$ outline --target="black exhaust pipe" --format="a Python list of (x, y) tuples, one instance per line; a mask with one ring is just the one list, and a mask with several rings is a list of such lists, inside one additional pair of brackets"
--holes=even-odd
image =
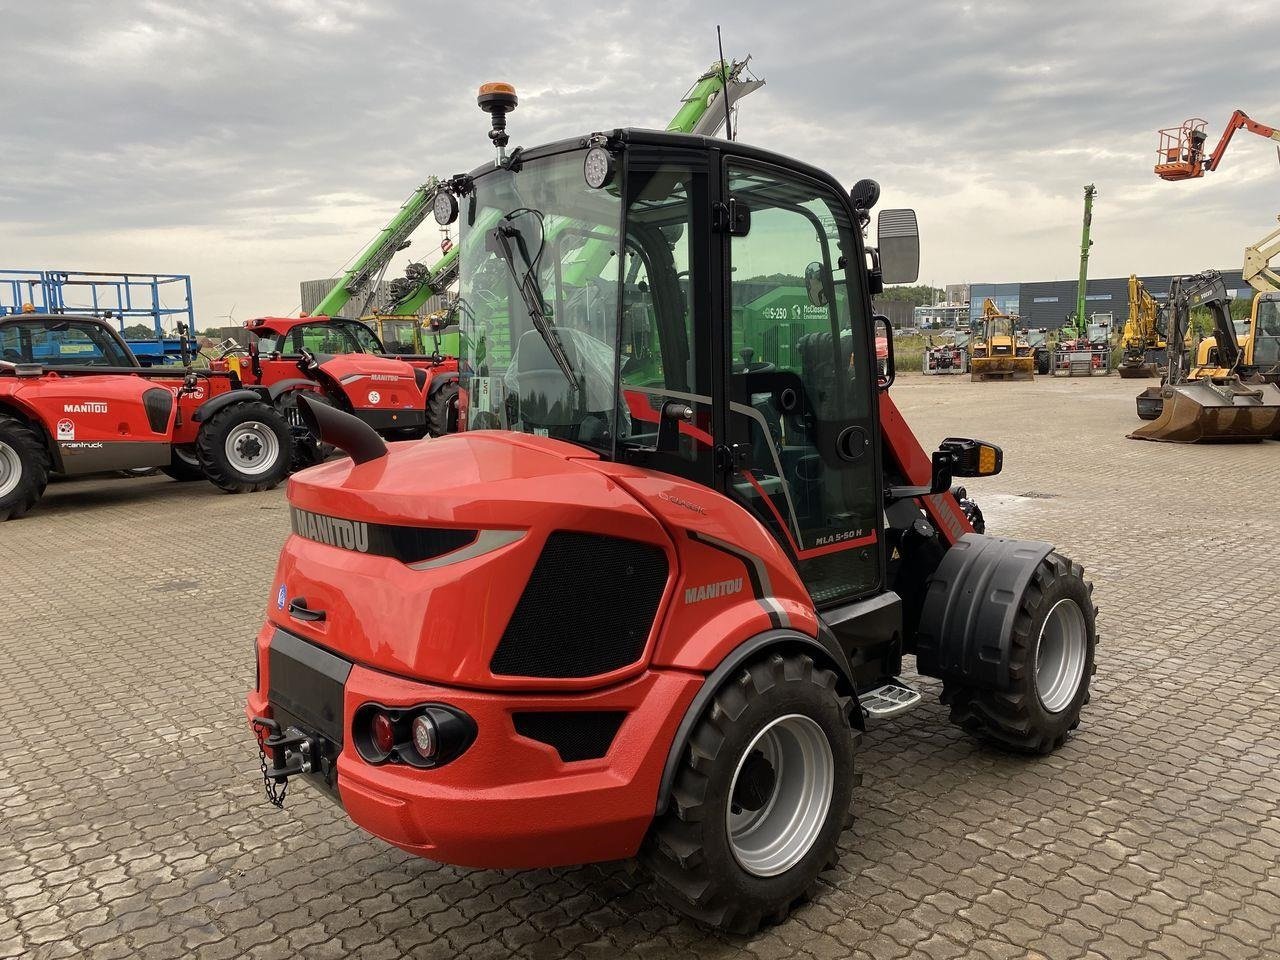
[(357, 417), (339, 410), (301, 392), (298, 397), (298, 407), (303, 420), (309, 430), (320, 442), (330, 444), (346, 452), (356, 464), (362, 464), (386, 456), (388, 448), (383, 440), (373, 428)]

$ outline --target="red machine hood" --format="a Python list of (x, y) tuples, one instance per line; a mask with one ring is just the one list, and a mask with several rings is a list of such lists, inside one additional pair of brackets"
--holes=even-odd
[[(479, 431), (393, 444), (385, 457), (356, 466), (347, 458), (301, 472), (290, 479), (288, 492), (295, 532), (286, 542), (273, 588), (270, 618), (281, 626), (366, 665), (413, 678), (477, 687), (538, 687), (538, 680), (495, 676), (488, 665), (549, 535), (560, 530), (646, 542), (667, 553), (675, 570), (675, 550), (661, 524), (626, 488), (597, 468), (597, 458), (580, 447), (557, 441), (494, 431)], [(389, 534), (398, 537), (422, 528), (455, 536), (461, 531), (488, 534), (423, 565), (378, 554), (374, 541)], [(289, 603), (302, 596), (308, 608), (325, 610), (324, 620), (310, 622), (289, 615)], [(589, 687), (614, 681), (643, 667), (639, 665), (576, 684)], [(565, 597), (590, 582), (592, 571), (583, 569), (580, 583), (565, 582)]]

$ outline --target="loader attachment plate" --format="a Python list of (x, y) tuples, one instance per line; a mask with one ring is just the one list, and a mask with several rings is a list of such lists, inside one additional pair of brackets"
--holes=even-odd
[(1153, 393), (1158, 390), (1161, 407), (1157, 418), (1130, 433), (1129, 438), (1167, 442), (1190, 443), (1226, 442), (1256, 442), (1280, 435), (1280, 389), (1271, 383), (1245, 384), (1235, 377), (1196, 380), (1171, 387), (1150, 388), (1138, 397), (1140, 416), (1145, 402), (1148, 410), (1155, 406)]

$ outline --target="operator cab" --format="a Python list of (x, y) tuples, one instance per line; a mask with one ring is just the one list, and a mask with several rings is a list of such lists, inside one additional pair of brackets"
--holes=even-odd
[(881, 282), (910, 282), (919, 264), (913, 212), (884, 211), (881, 256), (863, 246), (862, 227), (870, 215), (829, 175), (796, 161), (736, 143), (652, 131), (621, 130), (525, 150), (449, 182), (461, 225), (460, 366), (467, 429), (509, 429), (578, 443), (603, 457), (667, 472), (716, 488), (750, 511), (789, 553), (819, 608), (841, 604), (883, 589), (886, 562), (882, 534), (884, 497), (876, 389), (892, 379), (891, 338), (886, 321), (879, 335), (869, 302)]
[(137, 368), (139, 363), (122, 339), (109, 325), (95, 318), (50, 314), (23, 314), (0, 321), (0, 360), (16, 364), (39, 364), (46, 368), (74, 367)]

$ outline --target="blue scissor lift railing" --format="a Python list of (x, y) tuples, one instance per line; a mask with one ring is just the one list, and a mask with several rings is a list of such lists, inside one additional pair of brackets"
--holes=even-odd
[(160, 358), (177, 355), (182, 350), (177, 334), (178, 324), (184, 324), (189, 332), (195, 329), (190, 276), (177, 274), (78, 271), (72, 270), (32, 270), (0, 269), (0, 316), (22, 312), (27, 304), (38, 313), (82, 313), (112, 320), (122, 332), (129, 326), (144, 324), (152, 329), (153, 339), (128, 339), (129, 345), (138, 356)]

